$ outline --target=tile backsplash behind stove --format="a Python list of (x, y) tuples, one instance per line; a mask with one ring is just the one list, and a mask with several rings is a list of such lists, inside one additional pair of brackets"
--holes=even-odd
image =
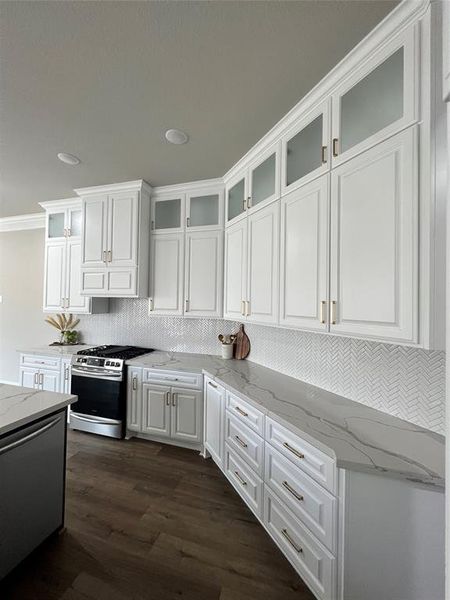
[[(247, 324), (246, 329), (251, 341), (251, 352), (249, 359), (260, 364), (438, 432), (444, 433), (445, 353), (391, 345), (321, 334)], [(172, 351), (214, 354), (219, 354), (220, 349), (217, 337), (219, 333), (230, 333), (236, 330), (237, 323), (215, 319), (195, 319), (148, 316), (148, 299), (111, 299), (109, 313), (81, 317), (80, 329), (85, 343), (102, 344), (120, 343), (145, 346)]]

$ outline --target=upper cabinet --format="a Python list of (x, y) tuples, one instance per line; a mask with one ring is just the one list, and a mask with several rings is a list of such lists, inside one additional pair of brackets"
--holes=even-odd
[(226, 189), (226, 225), (229, 226), (243, 218), (247, 213), (252, 214), (256, 210), (278, 199), (280, 195), (280, 146), (278, 142), (256, 158), (245, 171), (239, 173), (227, 182)]
[(140, 297), (148, 295), (148, 268), (150, 197), (150, 187), (143, 180), (133, 182), (75, 190), (82, 198), (81, 278), (81, 295), (105, 297)]
[(108, 310), (108, 301), (101, 299), (93, 299), (87, 296), (81, 295), (81, 233), (82, 211), (81, 200), (77, 198), (64, 200), (59, 200), (40, 203), (46, 211), (46, 236), (44, 274), (44, 287), (43, 308), (44, 312), (53, 312), (66, 311), (76, 314), (86, 314), (94, 312), (104, 312)]
[(338, 86), (332, 96), (332, 151), (333, 165), (337, 165), (399, 131), (417, 120), (417, 105), (418, 85), (417, 68), (418, 56), (416, 50), (418, 45), (416, 27), (410, 27), (405, 33), (397, 37), (363, 64)]
[(155, 189), (152, 198), (152, 219), (150, 265), (149, 315), (177, 315), (189, 317), (222, 317), (223, 282), (223, 183), (210, 180), (192, 184), (171, 186)]
[(297, 122), (295, 126), (284, 135), (282, 141), (282, 172), (281, 183), (282, 193), (287, 193), (326, 172), (330, 167), (329, 139), (330, 135), (330, 99), (318, 105), (315, 109)]

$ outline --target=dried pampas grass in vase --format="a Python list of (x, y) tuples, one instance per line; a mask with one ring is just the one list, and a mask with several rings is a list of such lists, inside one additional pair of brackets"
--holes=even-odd
[(60, 339), (58, 342), (54, 342), (50, 345), (72, 345), (78, 343), (78, 332), (73, 329), (79, 324), (80, 320), (74, 318), (72, 314), (67, 315), (62, 313), (60, 314), (56, 314), (55, 317), (49, 316), (44, 320), (60, 332)]

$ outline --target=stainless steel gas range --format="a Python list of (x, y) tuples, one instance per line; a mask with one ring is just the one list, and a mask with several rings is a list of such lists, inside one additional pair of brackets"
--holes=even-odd
[(129, 346), (105, 345), (80, 351), (72, 357), (71, 366), (71, 393), (78, 395), (76, 410), (70, 412), (70, 428), (116, 438), (123, 438), (125, 433), (126, 411), (126, 360), (152, 352), (152, 349)]

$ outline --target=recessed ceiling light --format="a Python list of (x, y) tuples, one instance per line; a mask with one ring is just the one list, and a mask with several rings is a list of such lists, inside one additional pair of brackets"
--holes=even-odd
[(165, 136), (167, 140), (171, 143), (179, 145), (187, 142), (189, 138), (187, 134), (184, 132), (180, 130), (176, 129), (170, 129), (165, 132)]
[(68, 153), (63, 152), (57, 154), (57, 158), (62, 162), (73, 166), (77, 165), (81, 162), (79, 158), (73, 155)]

